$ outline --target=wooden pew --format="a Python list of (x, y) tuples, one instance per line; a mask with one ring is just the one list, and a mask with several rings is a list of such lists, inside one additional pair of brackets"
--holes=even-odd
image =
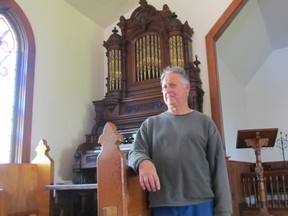
[(108, 122), (105, 126), (102, 134), (99, 138), (99, 143), (103, 146), (97, 160), (97, 179), (98, 189), (97, 193), (98, 199), (98, 216), (146, 216), (151, 215), (150, 210), (148, 207), (147, 192), (142, 190), (137, 176), (127, 165), (126, 155), (120, 150), (119, 145), (123, 138), (117, 131), (117, 129), (114, 124)]
[(4, 192), (2, 188), (0, 188), (0, 216), (5, 216), (7, 215), (7, 211), (6, 204), (4, 197)]
[(16, 163), (0, 164), (0, 216), (7, 216), (5, 215), (14, 216), (31, 215), (48, 216), (50, 213), (50, 203), (51, 195), (49, 191), (45, 189), (45, 185), (53, 184), (54, 178), (54, 163), (48, 154), (50, 149), (46, 140), (41, 140), (36, 149), (37, 154), (34, 160), (30, 163)]

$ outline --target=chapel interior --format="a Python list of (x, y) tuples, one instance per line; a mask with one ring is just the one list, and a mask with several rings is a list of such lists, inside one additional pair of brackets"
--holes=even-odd
[[(288, 131), (286, 112), (288, 105), (285, 95), (288, 76), (286, 75), (288, 48), (287, 13), (288, 3), (284, 0), (278, 0), (274, 4), (267, 0), (250, 1), (246, 0), (231, 0), (205, 33), (203, 40), (206, 46), (207, 60), (200, 57), (194, 39), (198, 33), (190, 21), (167, 2), (161, 1), (160, 7), (156, 7), (148, 0), (126, 1), (121, 8), (116, 1), (98, 1), (99, 7), (89, 0), (86, 7), (74, 0), (64, 0), (65, 4), (105, 29), (103, 40), (97, 43), (103, 50), (102, 62), (104, 70), (90, 76), (101, 78), (104, 83), (101, 95), (91, 99), (86, 108), (81, 130), (73, 133), (78, 133), (72, 148), (65, 147), (63, 152), (57, 152), (57, 145), (41, 137), (38, 147), (34, 144), (38, 156), (39, 145), (44, 147), (45, 165), (36, 160), (25, 165), (13, 168), (0, 165), (0, 215), (104, 215), (108, 216), (133, 215), (151, 215), (147, 202), (147, 194), (141, 190), (137, 184), (137, 175), (128, 168), (126, 162), (126, 155), (133, 144), (134, 136), (141, 123), (148, 117), (165, 111), (166, 107), (162, 100), (161, 88), (159, 84), (159, 76), (162, 69), (169, 65), (180, 65), (188, 71), (191, 85), (191, 91), (188, 99), (190, 107), (201, 112), (209, 112), (206, 106), (210, 104), (210, 114), (221, 134), (226, 155), (233, 206), (233, 216), (267, 215), (281, 216), (288, 215), (288, 167), (285, 160), (285, 149), (288, 145), (287, 135)], [(116, 152), (98, 161), (99, 153), (105, 155), (104, 145), (108, 147), (116, 145)], [(25, 180), (14, 191), (11, 179), (19, 179), (21, 174)], [(22, 196), (12, 196), (14, 204), (7, 202), (6, 184), (11, 192)], [(108, 144), (99, 143), (99, 138), (106, 133)], [(20, 213), (18, 202), (22, 203), (27, 209)], [(38, 200), (35, 202), (24, 202), (19, 199)], [(63, 130), (63, 136), (68, 136), (71, 132)], [(30, 195), (24, 191), (28, 188), (32, 191)], [(33, 187), (28, 178), (34, 178)], [(65, 158), (69, 158), (68, 162), (61, 163)], [(114, 140), (115, 133), (119, 139)], [(35, 119), (40, 114), (36, 112)], [(133, 199), (133, 203), (126, 201)]]

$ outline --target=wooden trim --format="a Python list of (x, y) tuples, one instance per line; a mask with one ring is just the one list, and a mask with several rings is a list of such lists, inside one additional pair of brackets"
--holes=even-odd
[(206, 43), (207, 60), (209, 80), (210, 95), (212, 119), (213, 119), (222, 137), (223, 143), (225, 148), (223, 121), (220, 92), (219, 83), (218, 71), (217, 58), (216, 42), (228, 27), (244, 6), (249, 0), (233, 0), (226, 10), (205, 37)]
[(33, 100), (34, 82), (35, 60), (35, 40), (31, 25), (30, 25), (29, 21), (24, 12), (18, 4), (13, 0), (0, 0), (0, 11), (6, 12), (12, 15), (16, 22), (18, 32), (23, 41), (23, 48), (21, 48), (23, 51), (21, 58), (21, 62), (25, 61), (24, 65), (22, 66), (25, 71), (26, 69), (27, 77), (26, 75), (25, 97), (25, 102), (24, 123), (19, 126), (23, 128), (23, 134), (17, 134), (17, 140), (19, 140), (19, 144), (22, 145), (22, 151), (18, 158), (20, 157), (20, 161), (16, 162), (24, 162), (28, 163), (30, 160), (31, 140), (32, 120)]

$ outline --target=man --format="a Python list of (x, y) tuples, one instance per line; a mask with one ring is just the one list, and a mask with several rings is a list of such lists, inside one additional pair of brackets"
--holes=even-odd
[(144, 121), (136, 135), (134, 144), (129, 154), (128, 163), (135, 171), (139, 173), (139, 180), (142, 188), (149, 191), (150, 206), (153, 210), (153, 216), (230, 216), (232, 211), (231, 197), (224, 152), (219, 133), (211, 118), (195, 110), (189, 108), (187, 99), (190, 91), (190, 84), (189, 79), (185, 71), (179, 67), (168, 67), (161, 73), (161, 83), (164, 101), (168, 108), (167, 111), (155, 116), (149, 118)]

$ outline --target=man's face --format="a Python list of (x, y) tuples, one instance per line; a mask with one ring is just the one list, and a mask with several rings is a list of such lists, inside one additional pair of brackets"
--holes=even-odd
[(181, 82), (181, 76), (178, 74), (170, 74), (165, 77), (162, 83), (162, 89), (163, 97), (165, 104), (169, 107), (180, 107), (185, 104), (187, 103), (187, 98), (189, 91), (190, 87), (189, 84), (185, 85)]

